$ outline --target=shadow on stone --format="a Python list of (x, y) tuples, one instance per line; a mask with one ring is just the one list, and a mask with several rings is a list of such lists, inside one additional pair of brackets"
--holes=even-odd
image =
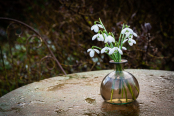
[(106, 102), (103, 102), (102, 107), (101, 105), (101, 110), (104, 114), (109, 115), (114, 115), (129, 116), (139, 116), (139, 103), (136, 101), (133, 102), (129, 104), (121, 105), (116, 105), (110, 104)]

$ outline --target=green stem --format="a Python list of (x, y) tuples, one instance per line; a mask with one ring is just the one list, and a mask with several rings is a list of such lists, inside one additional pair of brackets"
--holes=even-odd
[(122, 66), (121, 65), (123, 64), (116, 64), (116, 78), (118, 74), (120, 79), (119, 86), (119, 94), (121, 94), (121, 90), (123, 90), (121, 88), (122, 84), (122, 80), (124, 77), (123, 78)]
[(100, 18), (99, 19), (100, 23), (105, 31), (107, 36), (108, 36), (108, 35), (107, 31), (102, 22)]
[(138, 92), (139, 94), (139, 89), (135, 86), (137, 85), (134, 85), (136, 89)]
[[(116, 64), (116, 68), (115, 68), (116, 70), (115, 70), (115, 73), (116, 75), (115, 75), (115, 79), (113, 80), (113, 83), (112, 83), (111, 98), (110, 99), (111, 99), (111, 103), (113, 98), (113, 90), (114, 90), (115, 81), (117, 80), (117, 75), (120, 75), (121, 77), (123, 77), (123, 74), (122, 74), (122, 66), (121, 66), (122, 64)], [(119, 83), (119, 95), (121, 93), (121, 82)], [(121, 80), (120, 81), (121, 81)]]
[[(120, 62), (121, 60), (121, 56), (118, 52), (118, 57), (117, 54), (112, 54), (112, 56), (109, 56), (116, 62)], [(115, 39), (114, 35), (112, 34), (114, 33), (110, 33), (108, 34), (108, 33), (100, 18), (99, 17), (100, 24), (101, 24), (103, 28), (105, 33), (106, 33), (107, 37), (109, 35), (112, 35), (114, 38)], [(107, 47), (113, 48), (114, 47), (112, 43), (109, 44), (111, 45), (107, 44)], [(119, 47), (120, 42), (121, 34), (120, 34), (118, 46)], [(123, 30), (124, 26), (124, 24), (122, 28)], [(104, 36), (103, 32), (102, 35)], [(116, 46), (116, 41), (115, 44)], [(95, 21), (95, 23), (96, 23), (96, 22)]]
[(138, 93), (139, 93), (139, 90), (135, 84), (134, 82), (134, 87), (135, 87)]
[[(120, 42), (121, 36), (123, 34), (120, 33), (119, 39), (119, 43), (118, 43), (120, 46)], [(124, 25), (123, 23), (122, 29), (123, 31)]]
[[(127, 101), (127, 92), (126, 89), (123, 83), (123, 87), (125, 92), (125, 96), (126, 96), (126, 102), (129, 102)], [(124, 82), (123, 82), (124, 83)]]
[(113, 90), (115, 89), (112, 89), (111, 92), (111, 98), (110, 99), (112, 103), (113, 94)]
[(113, 94), (115, 83), (115, 81), (118, 79), (114, 79), (112, 84), (111, 93), (111, 99), (110, 97), (111, 103), (113, 98)]
[(121, 94), (121, 80), (120, 78), (119, 87), (119, 94)]
[(94, 48), (100, 49), (100, 50), (102, 49), (96, 46), (92, 46), (92, 50)]
[(122, 79), (121, 83), (122, 81), (122, 99), (123, 97), (124, 87), (124, 83)]
[(133, 101), (134, 99), (135, 101), (135, 96), (134, 95), (131, 87), (128, 81), (126, 79), (125, 81), (130, 93), (131, 93)]
[[(122, 41), (123, 42), (126, 38), (126, 35), (125, 38), (123, 34), (123, 37), (121, 41), (121, 49), (123, 45)], [(123, 40), (123, 38), (124, 38), (124, 39)]]

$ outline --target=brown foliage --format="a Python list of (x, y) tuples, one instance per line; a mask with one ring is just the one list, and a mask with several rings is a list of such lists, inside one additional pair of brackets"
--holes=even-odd
[[(10, 17), (20, 19), (25, 22), (36, 28), (55, 48), (54, 52), (61, 63), (67, 72), (68, 73), (90, 70), (102, 69), (106, 69), (109, 58), (104, 54), (105, 58), (101, 59), (101, 55), (96, 56), (99, 63), (94, 63), (86, 52), (87, 49), (94, 45), (102, 47), (102, 43), (90, 40), (94, 33), (90, 29), (90, 28), (96, 20), (100, 17), (109, 32), (110, 31), (115, 32), (116, 37), (120, 32), (120, 25), (123, 23), (130, 25), (139, 36), (136, 40), (137, 44), (133, 47), (128, 47), (128, 51), (124, 52), (123, 58), (125, 58), (129, 60), (128, 68), (140, 68), (172, 70), (174, 69), (173, 64), (174, 60), (173, 52), (174, 52), (172, 43), (173, 41), (173, 30), (172, 13), (172, 1), (170, 0), (166, 2), (162, 1), (147, 1), (143, 0), (139, 1), (129, 0), (128, 1), (122, 0), (105, 0), (101, 1), (97, 0), (92, 1), (86, 0), (73, 0), (43, 1), (39, 0), (35, 1), (26, 0), (24, 1), (19, 0), (11, 3), (7, 2), (2, 2), (1, 12), (2, 16)], [(144, 24), (148, 22), (152, 25), (152, 29), (148, 32), (144, 30)], [(17, 14), (20, 8), (21, 13)], [(150, 31), (150, 36), (147, 35)], [(13, 8), (12, 13), (6, 11), (12, 11)], [(2, 12), (2, 8), (4, 12)]]

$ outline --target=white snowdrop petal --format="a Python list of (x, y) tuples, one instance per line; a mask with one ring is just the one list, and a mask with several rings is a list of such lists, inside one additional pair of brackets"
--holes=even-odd
[(91, 51), (93, 49), (88, 49), (87, 52)]
[(108, 37), (105, 38), (105, 43), (109, 42), (108, 41)]
[(115, 39), (113, 37), (112, 42), (115, 43)]
[(99, 36), (98, 40), (100, 41), (104, 41), (104, 39), (102, 35), (103, 34), (99, 34)]
[(103, 28), (101, 24), (97, 24), (98, 27)]
[(101, 41), (104, 41), (104, 38), (102, 38)]
[(123, 50), (127, 50), (127, 48), (126, 47), (122, 47)]
[(129, 39), (126, 39), (122, 42), (124, 43)]
[(99, 30), (98, 26), (97, 25), (93, 25), (91, 28), (92, 31), (93, 29), (95, 33), (96, 31), (96, 34)]
[(91, 30), (94, 30), (95, 25), (94, 24), (91, 28)]
[(122, 30), (121, 33), (121, 34), (125, 34), (126, 30), (126, 28)]
[(115, 42), (115, 39), (111, 36), (110, 35), (106, 38), (106, 42), (112, 43), (110, 42)]
[(118, 50), (120, 48), (116, 47), (115, 46), (115, 50)]
[(137, 37), (137, 34), (135, 33), (132, 34), (136, 37)]
[(110, 49), (109, 54), (111, 55), (113, 53), (113, 49)]
[(113, 42), (115, 42), (115, 40), (111, 35), (112, 41)]
[(93, 57), (94, 55), (94, 50), (91, 50), (90, 55), (90, 57)]
[(117, 50), (119, 48), (117, 47), (113, 47)]
[(130, 41), (128, 42), (131, 47), (133, 44), (133, 43), (134, 42)]
[(111, 48), (108, 47), (105, 47), (107, 50)]
[(101, 55), (102, 54), (105, 52), (105, 48), (104, 47), (101, 51)]
[(128, 44), (131, 46), (133, 46), (133, 43)]
[(112, 42), (112, 38), (110, 37), (108, 37), (108, 42), (111, 43)]
[(129, 37), (130, 33), (131, 32), (126, 32), (125, 35), (126, 33), (126, 38)]
[(106, 39), (107, 36), (104, 32), (104, 36)]
[(110, 49), (109, 53), (110, 55), (114, 53), (114, 52), (117, 48), (118, 47), (113, 47), (115, 48)]
[(101, 41), (104, 41), (104, 38), (102, 34), (101, 35)]
[(124, 28), (121, 32), (121, 34), (127, 34), (125, 33), (133, 34), (134, 33), (132, 29), (128, 28)]
[(122, 55), (123, 54), (122, 50), (120, 50), (119, 48), (117, 49), (120, 54)]
[(136, 44), (136, 41), (132, 39), (132, 43)]
[(134, 33), (132, 29), (128, 28), (127, 29), (132, 35)]
[(110, 55), (115, 51), (111, 49), (109, 52), (109, 56)]
[(95, 49), (92, 49), (99, 54), (100, 53), (99, 50)]
[(97, 33), (99, 30), (100, 29), (96, 26), (94, 29), (95, 32)]
[(106, 52), (106, 50), (110, 50), (110, 48), (109, 47), (105, 47), (101, 50), (101, 54), (102, 53)]
[(92, 38), (92, 40), (95, 40), (97, 38), (98, 34), (95, 34)]

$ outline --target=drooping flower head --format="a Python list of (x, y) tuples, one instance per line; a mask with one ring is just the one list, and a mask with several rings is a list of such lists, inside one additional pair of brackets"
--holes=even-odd
[(115, 43), (115, 39), (111, 36), (110, 35), (105, 38), (105, 43), (113, 43), (111, 42)]
[(101, 51), (101, 53), (104, 53), (110, 50), (112, 48), (106, 47), (104, 47)]
[(117, 47), (113, 47), (109, 52), (110, 55), (116, 52), (116, 53), (119, 52), (122, 56), (123, 53), (121, 49)]
[(124, 41), (123, 42), (124, 44), (127, 40), (130, 46), (133, 46), (131, 45), (136, 44), (136, 42), (133, 38), (133, 34), (136, 38), (137, 36), (138, 35), (134, 32), (133, 31), (132, 29), (128, 28), (124, 28), (121, 32), (121, 34), (125, 34), (125, 37), (129, 39), (122, 40)]
[(102, 35), (103, 34), (95, 34), (92, 38), (92, 40), (95, 40), (97, 38), (98, 41), (104, 41), (104, 39)]
[(98, 24), (96, 24), (92, 26), (91, 29), (92, 31), (93, 29), (95, 33), (96, 31), (96, 34), (99, 30), (99, 26), (101, 28), (103, 28), (102, 25)]
[(129, 28), (124, 28), (121, 32), (121, 34), (126, 34), (126, 38), (127, 37), (131, 34), (133, 34), (136, 38), (137, 36), (137, 34), (133, 32), (133, 30)]
[(90, 57), (94, 57), (95, 52), (97, 52), (99, 54), (100, 53), (99, 50), (95, 49), (88, 49), (87, 52), (90, 52)]

